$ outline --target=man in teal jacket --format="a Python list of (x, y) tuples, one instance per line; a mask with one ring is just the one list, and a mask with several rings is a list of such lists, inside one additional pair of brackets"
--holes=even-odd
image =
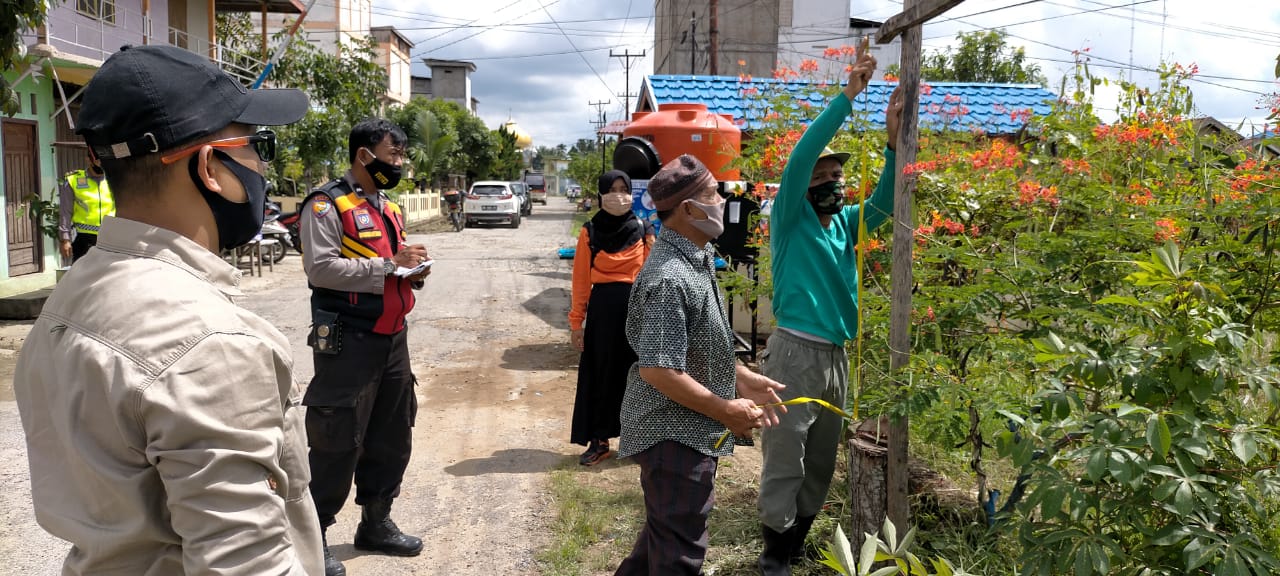
[[(857, 334), (857, 284), (856, 251), (861, 206), (845, 206), (843, 165), (850, 155), (825, 148), (851, 112), (851, 100), (865, 89), (877, 64), (873, 57), (863, 54), (853, 66), (847, 84), (803, 134), (788, 160), (770, 216), (773, 284), (772, 307), (779, 329), (770, 337), (761, 362), (764, 374), (786, 385), (783, 400), (803, 396), (819, 398), (843, 407), (847, 394), (849, 367), (844, 345)], [(764, 464), (758, 501), (765, 547), (758, 563), (764, 576), (790, 575), (790, 563), (799, 559), (808, 530), (824, 503), (834, 471), (838, 442), (845, 425), (840, 417), (812, 404), (791, 407), (777, 426), (762, 432)], [(884, 171), (863, 215), (868, 232), (886, 222), (893, 208), (895, 152), (903, 100), (900, 90), (895, 90), (885, 111), (888, 140)]]

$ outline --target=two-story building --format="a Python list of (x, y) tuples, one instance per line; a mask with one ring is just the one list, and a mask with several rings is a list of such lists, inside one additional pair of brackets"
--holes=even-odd
[(371, 27), (370, 32), (377, 43), (376, 55), (378, 65), (387, 71), (388, 85), (384, 100), (384, 104), (407, 104), (411, 97), (412, 87), (411, 54), (414, 44), (392, 26)]
[(300, 13), (303, 6), (296, 0), (70, 0), (50, 5), (45, 26), (24, 32), (21, 39), (28, 49), (29, 63), (17, 70), (3, 71), (5, 79), (14, 84), (21, 108), (13, 117), (0, 118), (0, 149), (4, 150), (0, 173), (0, 194), (4, 198), (5, 218), (0, 227), (0, 298), (51, 286), (61, 262), (55, 238), (46, 235), (30, 208), (37, 201), (56, 200), (58, 183), (68, 171), (86, 167), (85, 145), (74, 133), (79, 94), (105, 60), (123, 45), (171, 44), (207, 56), (247, 82), (258, 74), (263, 64), (255, 56), (236, 54), (218, 45), (215, 30), (217, 12)]
[[(833, 60), (828, 51), (854, 45), (863, 35), (874, 35), (881, 22), (861, 18), (878, 6), (865, 0), (857, 2), (822, 0), (655, 0), (654, 74), (663, 75), (687, 74), (698, 75), (749, 75), (755, 77), (770, 77), (774, 70), (783, 67), (798, 71), (803, 60)], [(872, 40), (870, 50), (879, 62), (877, 77), (882, 77), (885, 69), (900, 60), (901, 38), (880, 46)], [(852, 59), (842, 54), (838, 59), (841, 66)]]

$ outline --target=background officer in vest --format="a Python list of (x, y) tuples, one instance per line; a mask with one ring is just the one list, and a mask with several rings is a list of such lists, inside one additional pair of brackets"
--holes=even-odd
[(92, 154), (87, 154), (89, 163), (88, 171), (82, 169), (70, 172), (59, 184), (59, 221), (60, 251), (64, 259), (78, 260), (97, 242), (98, 232), (104, 217), (116, 215), (114, 201), (101, 167)]
[[(354, 125), (349, 137), (350, 169), (344, 176), (317, 189), (303, 202), (301, 225), (304, 266), (312, 292), (313, 327), (307, 343), (313, 348), (315, 375), (305, 396), (313, 494), (322, 528), (327, 530), (347, 499), (354, 474), (357, 503), (363, 510), (354, 538), (354, 548), (402, 556), (417, 556), (423, 547), (420, 538), (403, 534), (388, 516), (410, 458), (412, 427), (417, 413), (416, 381), (411, 371), (405, 317), (415, 304), (412, 289), (420, 288), (430, 269), (402, 278), (395, 273), (398, 267), (414, 269), (428, 259), (424, 245), (408, 244), (400, 208), (379, 190), (393, 189), (399, 182), (407, 137), (398, 126), (377, 117)], [(325, 543), (326, 576), (345, 575), (345, 569), (330, 553)]]

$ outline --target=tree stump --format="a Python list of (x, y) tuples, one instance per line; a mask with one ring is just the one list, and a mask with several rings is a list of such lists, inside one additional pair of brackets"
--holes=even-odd
[[(887, 516), (888, 485), (888, 445), (890, 432), (888, 416), (877, 419), (864, 421), (851, 428), (852, 436), (848, 443), (849, 447), (850, 530), (848, 536), (855, 552), (862, 545), (865, 534), (878, 535)], [(922, 461), (910, 459), (908, 465), (908, 493), (913, 506), (928, 513), (928, 517), (949, 525), (960, 526), (986, 522), (986, 517), (977, 501), (977, 495), (973, 490), (959, 487), (942, 475), (932, 470)], [(911, 526), (894, 526), (901, 537)]]
[(849, 483), (851, 494), (851, 523), (849, 537), (854, 551), (859, 550), (866, 534), (876, 535), (880, 530), (887, 515), (887, 472), (889, 421), (886, 416), (876, 420), (863, 421), (853, 428), (853, 437), (849, 442)]

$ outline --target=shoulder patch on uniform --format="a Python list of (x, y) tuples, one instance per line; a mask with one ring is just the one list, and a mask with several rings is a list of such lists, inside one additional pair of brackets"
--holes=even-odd
[(328, 200), (315, 200), (312, 204), (312, 208), (313, 212), (316, 217), (323, 217), (331, 211), (332, 205)]

